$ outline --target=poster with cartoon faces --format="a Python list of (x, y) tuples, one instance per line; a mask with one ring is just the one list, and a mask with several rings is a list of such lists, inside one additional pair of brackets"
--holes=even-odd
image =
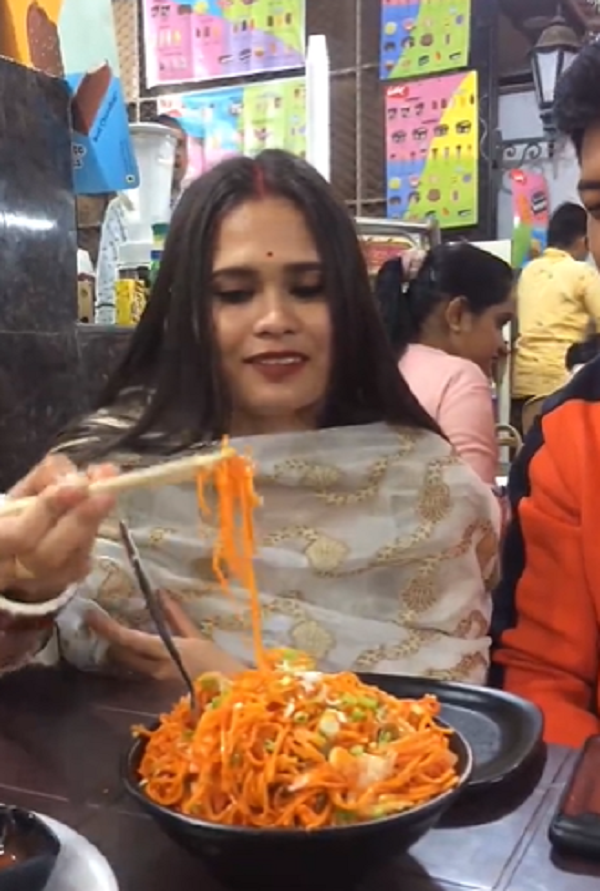
[(387, 208), (389, 217), (409, 221), (436, 218), (441, 228), (471, 227), (478, 222), (478, 175), (479, 143), (478, 86), (477, 72), (473, 71), (388, 86), (386, 93)]
[(381, 25), (381, 79), (386, 80), (408, 79), (457, 69), (468, 65), (469, 59), (471, 16), (471, 0), (382, 0)]
[(146, 81), (149, 86), (211, 80), (299, 68), (304, 65), (305, 29), (305, 0), (142, 0)]

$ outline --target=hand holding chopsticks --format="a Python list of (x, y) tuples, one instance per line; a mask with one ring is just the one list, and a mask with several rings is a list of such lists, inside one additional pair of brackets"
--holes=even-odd
[(10, 499), (28, 505), (19, 515), (0, 517), (0, 614), (4, 630), (10, 630), (15, 624), (11, 618), (16, 616), (25, 631), (39, 616), (50, 615), (61, 607), (69, 597), (68, 587), (88, 575), (91, 555), (101, 524), (115, 505), (111, 496), (88, 497), (88, 484), (116, 475), (111, 467), (91, 468), (85, 485), (64, 483), (64, 479), (78, 479), (75, 467), (64, 456), (51, 456), (31, 471), (10, 493)]

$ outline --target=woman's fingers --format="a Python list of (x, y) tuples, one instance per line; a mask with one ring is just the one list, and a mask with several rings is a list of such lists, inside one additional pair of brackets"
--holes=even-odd
[(181, 638), (201, 638), (201, 634), (194, 623), (185, 612), (179, 603), (166, 591), (161, 591), (159, 594), (164, 613), (170, 626), (172, 631)]
[(159, 637), (136, 630), (130, 629), (115, 620), (104, 613), (95, 610), (86, 615), (86, 623), (88, 627), (101, 637), (108, 642), (115, 655), (124, 653), (133, 654), (148, 661), (164, 660), (167, 655), (163, 644)]
[(104, 613), (94, 610), (86, 615), (86, 625), (108, 643), (108, 657), (111, 664), (132, 672), (159, 680), (170, 680), (175, 673), (173, 663), (162, 642), (157, 636), (126, 628)]
[(124, 670), (127, 672), (132, 672), (141, 676), (158, 678), (162, 663), (152, 659), (148, 659), (134, 651), (117, 646), (110, 646), (108, 652), (108, 659), (110, 666), (116, 667)]
[(62, 515), (74, 505), (83, 503), (87, 496), (87, 484), (82, 480), (59, 493), (59, 487), (51, 486), (39, 495), (31, 506), (17, 517), (6, 517), (1, 519), (1, 557), (7, 557), (16, 555), (20, 557), (26, 553), (33, 551), (49, 530), (56, 526)]
[(96, 498), (84, 498), (78, 505), (62, 514), (58, 514), (59, 507), (54, 503), (57, 516), (54, 522), (38, 540), (29, 553), (22, 547), (18, 553), (23, 563), (34, 572), (43, 570), (47, 572), (60, 571), (72, 560), (74, 554), (92, 551), (100, 523), (112, 509), (113, 499), (103, 496)]
[(38, 465), (10, 491), (10, 497), (15, 498), (25, 497), (39, 494), (50, 486), (54, 485), (66, 477), (77, 475), (77, 469), (68, 458), (62, 455), (50, 455)]

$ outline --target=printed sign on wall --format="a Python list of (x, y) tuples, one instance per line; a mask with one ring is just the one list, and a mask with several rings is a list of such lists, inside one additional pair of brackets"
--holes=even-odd
[(301, 156), (306, 153), (306, 87), (304, 78), (289, 78), (245, 86), (192, 92), (159, 98), (159, 111), (172, 115), (180, 120), (188, 135), (190, 165), (189, 176), (192, 180), (226, 158), (238, 154), (254, 155), (267, 148), (282, 148)]
[(550, 199), (548, 183), (544, 175), (538, 172), (522, 169), (511, 171), (511, 182), (513, 217), (513, 264), (520, 269), (543, 251), (547, 243), (547, 232), (550, 215)]
[(381, 27), (381, 79), (389, 80), (419, 77), (430, 74), (453, 70), (467, 65), (469, 56), (471, 17), (471, 0), (382, 0)]
[(389, 217), (405, 220), (421, 220), (434, 216), (442, 228), (475, 226), (478, 216), (478, 167), (479, 145), (478, 108), (478, 75), (474, 71), (389, 86), (386, 95), (387, 200)]
[(305, 0), (189, 0), (142, 0), (145, 38), (145, 72), (148, 86), (220, 79), (258, 73), (299, 68), (304, 65), (305, 34)]

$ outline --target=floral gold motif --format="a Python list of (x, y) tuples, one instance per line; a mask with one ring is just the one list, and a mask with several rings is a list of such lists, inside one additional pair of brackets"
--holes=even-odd
[(427, 523), (437, 524), (444, 520), (450, 512), (452, 507), (452, 500), (450, 488), (443, 478), (442, 471), (445, 462), (436, 461), (431, 463), (428, 468), (424, 485), (420, 493), (417, 506), (417, 511), (420, 517)]
[(294, 647), (306, 653), (315, 659), (320, 661), (326, 657), (335, 644), (335, 639), (332, 634), (328, 631), (320, 624), (313, 620), (303, 620), (292, 627), (290, 633), (291, 641)]
[(424, 677), (447, 682), (465, 682), (469, 680), (475, 680), (486, 673), (489, 667), (489, 662), (480, 652), (464, 655), (452, 668), (445, 670), (429, 670), (423, 673)]
[(322, 534), (308, 545), (304, 552), (312, 567), (318, 575), (333, 573), (340, 568), (349, 552), (347, 545), (328, 536)]

